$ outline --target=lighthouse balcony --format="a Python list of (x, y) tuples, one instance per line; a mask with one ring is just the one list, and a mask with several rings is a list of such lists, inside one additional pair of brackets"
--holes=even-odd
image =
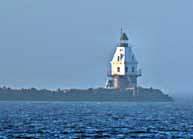
[(112, 71), (111, 70), (107, 71), (107, 75), (108, 77), (117, 76), (126, 76), (124, 75), (133, 76), (142, 76), (142, 72), (140, 68), (139, 70), (135, 71), (131, 72), (133, 71), (124, 72), (120, 73), (115, 72), (117, 73), (112, 73)]
[(107, 76), (110, 77), (112, 76), (112, 74), (111, 70), (108, 70), (107, 72)]
[(132, 76), (142, 76), (142, 72), (140, 68), (139, 70), (133, 72), (129, 72), (125, 74), (127, 75)]

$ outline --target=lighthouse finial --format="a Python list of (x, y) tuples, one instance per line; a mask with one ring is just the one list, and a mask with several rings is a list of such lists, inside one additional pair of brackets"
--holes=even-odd
[(122, 35), (123, 31), (122, 27), (121, 26), (121, 28), (120, 30)]

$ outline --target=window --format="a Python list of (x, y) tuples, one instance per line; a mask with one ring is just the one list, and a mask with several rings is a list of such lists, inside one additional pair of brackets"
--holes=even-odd
[(125, 72), (128, 72), (128, 67), (125, 67)]
[(132, 68), (132, 72), (135, 72), (135, 68), (133, 66)]
[(120, 72), (120, 67), (117, 67), (117, 72)]
[(134, 62), (134, 55), (132, 55), (132, 59)]
[(120, 54), (121, 60), (123, 58), (123, 54)]
[(121, 60), (120, 59), (119, 55), (117, 58), (117, 61)]

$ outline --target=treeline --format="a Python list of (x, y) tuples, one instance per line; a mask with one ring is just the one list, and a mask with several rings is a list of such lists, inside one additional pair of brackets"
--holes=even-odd
[(67, 90), (63, 90), (59, 88), (60, 89), (54, 90), (43, 89), (31, 88), (27, 89), (23, 88), (19, 89), (13, 89), (9, 87), (3, 86), (4, 87), (0, 87), (0, 93), (61, 93), (66, 91)]

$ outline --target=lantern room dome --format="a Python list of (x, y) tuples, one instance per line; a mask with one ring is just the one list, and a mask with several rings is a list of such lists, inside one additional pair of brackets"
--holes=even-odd
[(126, 34), (127, 33), (122, 33), (120, 39), (121, 40), (128, 40), (128, 38)]

